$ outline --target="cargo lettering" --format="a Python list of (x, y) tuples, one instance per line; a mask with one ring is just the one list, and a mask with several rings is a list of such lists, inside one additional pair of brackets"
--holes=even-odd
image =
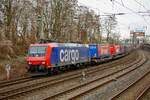
[(67, 62), (71, 61), (73, 63), (78, 60), (79, 60), (79, 51), (76, 49), (61, 49), (60, 52), (60, 61), (63, 62)]

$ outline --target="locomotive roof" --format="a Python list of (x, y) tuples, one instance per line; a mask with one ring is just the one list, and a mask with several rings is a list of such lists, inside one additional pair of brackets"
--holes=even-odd
[(81, 47), (85, 46), (83, 47), (88, 47), (88, 44), (84, 44), (72, 43), (36, 43), (34, 44), (29, 45), (32, 46), (45, 46), (58, 47), (63, 47), (61, 46), (65, 47), (63, 46), (68, 47), (68, 46), (71, 47)]

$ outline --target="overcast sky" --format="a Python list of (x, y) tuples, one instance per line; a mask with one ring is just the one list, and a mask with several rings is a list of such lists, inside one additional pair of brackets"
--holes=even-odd
[[(78, 0), (79, 5), (83, 5), (95, 10), (95, 12), (101, 15), (103, 15), (109, 13), (127, 13), (124, 15), (116, 15), (118, 23), (117, 30), (118, 31), (120, 31), (122, 38), (126, 38), (130, 36), (130, 30), (136, 29), (138, 28), (147, 27), (147, 29), (145, 28), (143, 29), (146, 29), (146, 34), (149, 35), (150, 35), (150, 16), (147, 15), (150, 15), (150, 0), (112, 0), (114, 2), (111, 2), (111, 0), (82, 0)], [(148, 12), (149, 10), (149, 14), (147, 13), (141, 13), (143, 14), (138, 13), (136, 13), (140, 11), (141, 12)], [(142, 16), (142, 15), (146, 15), (147, 16)]]

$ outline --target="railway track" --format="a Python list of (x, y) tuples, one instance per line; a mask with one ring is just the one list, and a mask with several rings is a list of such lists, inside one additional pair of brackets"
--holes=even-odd
[[(150, 71), (146, 73), (136, 81), (128, 86), (128, 87), (123, 90), (117, 94), (112, 97), (111, 100), (120, 100), (120, 96), (123, 95), (125, 94), (123, 93), (127, 93), (125, 92), (129, 90), (128, 89), (132, 88), (132, 87), (144, 78), (149, 74), (150, 74)], [(147, 89), (146, 90), (142, 92), (142, 94), (137, 97), (136, 96), (136, 100), (140, 100), (140, 98), (144, 93)], [(124, 100), (123, 98), (122, 100)], [(131, 90), (130, 89), (130, 91), (131, 91)], [(132, 91), (133, 91), (133, 90), (132, 89)]]
[(69, 89), (67, 89), (64, 91), (62, 91), (56, 94), (45, 99), (45, 100), (54, 99), (71, 99), (73, 100), (95, 89), (114, 81), (118, 78), (123, 76), (135, 70), (140, 67), (140, 66), (146, 62), (146, 57), (145, 59), (144, 54), (142, 58), (140, 61), (139, 61), (135, 63), (133, 63), (127, 67), (122, 69), (109, 74), (102, 77), (100, 77), (98, 78), (85, 83), (75, 86)]
[[(10, 86), (15, 84), (24, 83), (22, 82), (32, 81), (36, 79), (41, 79), (39, 78), (35, 77), (37, 78), (33, 78), (30, 76), (25, 76), (27, 77), (22, 77), (15, 79), (8, 80), (2, 81), (0, 81), (0, 88), (3, 87)], [(106, 63), (106, 65), (107, 65), (107, 64)]]
[[(30, 92), (36, 90), (38, 90), (44, 87), (53, 86), (51, 85), (66, 81), (71, 79), (78, 78), (82, 76), (81, 73), (81, 71), (77, 71), (77, 72), (72, 73), (74, 72), (68, 74), (68, 75), (65, 76), (65, 75), (61, 77), (59, 76), (58, 78), (57, 76), (53, 78), (51, 78), (45, 81), (35, 83), (33, 82), (35, 84), (21, 85), (19, 87), (15, 88), (9, 87), (11, 88), (6, 88), (0, 89), (0, 99), (5, 99), (9, 98), (13, 97), (12, 98), (22, 94)], [(107, 64), (103, 67), (100, 67), (99, 69), (92, 67), (87, 69), (86, 72), (86, 73), (91, 74), (89, 73), (93, 73), (97, 71), (98, 71), (102, 70), (101, 71), (110, 67), (110, 66), (108, 67), (109, 64)], [(114, 67), (116, 64), (115, 62), (114, 65), (112, 64)], [(138, 58), (137, 62), (140, 61)], [(124, 63), (125, 63), (125, 61), (121, 62)], [(118, 64), (120, 63), (119, 61)], [(132, 62), (127, 62), (130, 63)]]
[(146, 96), (146, 95), (149, 91), (150, 89), (150, 85), (149, 85), (138, 95), (140, 96), (137, 96), (136, 100), (142, 100), (142, 98)]
[(12, 85), (21, 83), (33, 80), (33, 77), (32, 79), (29, 75), (28, 77), (24, 77), (16, 79), (11, 80), (3, 81), (0, 82), (0, 88)]
[[(136, 98), (136, 100), (148, 100), (149, 98), (148, 94), (150, 91), (150, 84), (145, 87), (147, 88), (144, 88), (142, 92), (140, 92)], [(147, 44), (143, 46), (145, 50), (146, 49), (148, 52), (150, 49), (150, 44)], [(148, 96), (148, 98), (144, 98), (147, 97)], [(150, 59), (150, 58), (149, 57), (149, 59)]]
[[(150, 89), (150, 82), (149, 78), (150, 76), (150, 70), (148, 69), (144, 71), (144, 75), (143, 73), (140, 77), (139, 76), (137, 80), (133, 82), (122, 90), (114, 95), (111, 99), (112, 100), (130, 100), (128, 99), (133, 100), (142, 100), (142, 98), (144, 98), (149, 91)], [(142, 67), (149, 66), (149, 62), (147, 65), (146, 65)]]

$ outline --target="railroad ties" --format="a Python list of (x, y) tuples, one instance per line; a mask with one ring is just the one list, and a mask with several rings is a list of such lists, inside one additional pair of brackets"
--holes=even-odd
[[(78, 99), (87, 99), (108, 100), (110, 99), (115, 100), (120, 100), (135, 99), (140, 100), (145, 94), (148, 89), (149, 91), (149, 87), (147, 87), (149, 83), (148, 77), (150, 76), (149, 70), (148, 70), (150, 66), (148, 66), (150, 62), (149, 61), (150, 58), (147, 55), (150, 53), (141, 51), (137, 51), (130, 54), (129, 55), (114, 61), (96, 66), (73, 71), (49, 77), (35, 78), (27, 77), (9, 81), (1, 82), (0, 83), (0, 100), (7, 99), (18, 99), (23, 100), (21, 99), (29, 100), (27, 99), (34, 100), (43, 100), (41, 99), (48, 100), (54, 99), (58, 100), (60, 99), (64, 100), (73, 99), (71, 100)], [(132, 98), (130, 98), (130, 94)], [(141, 87), (139, 85), (140, 83)], [(133, 91), (134, 95), (132, 93)]]

